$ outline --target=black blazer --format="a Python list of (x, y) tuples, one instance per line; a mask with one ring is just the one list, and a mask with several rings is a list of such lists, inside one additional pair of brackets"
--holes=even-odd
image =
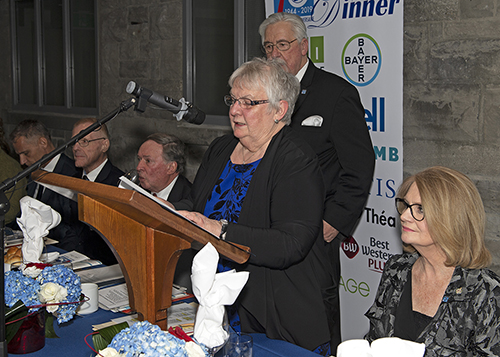
[[(309, 64), (305, 74), (301, 81), (301, 90), (294, 109), (291, 126), (311, 146), (318, 156), (327, 189), (325, 205), (324, 220), (345, 235), (349, 236), (362, 212), (368, 196), (372, 181), (375, 162), (374, 150), (364, 117), (365, 115), (357, 89), (341, 77), (319, 69), (309, 60)], [(317, 114), (323, 118), (323, 124), (319, 127), (301, 125), (304, 119)]]
[[(83, 231), (84, 240), (82, 252), (90, 258), (99, 260), (106, 265), (112, 265), (117, 263), (117, 260), (109, 247), (99, 232), (94, 230), (87, 225)], [(108, 158), (108, 160), (96, 178), (94, 182), (105, 184), (112, 186), (118, 186), (120, 177), (125, 173), (112, 164)]]
[[(237, 299), (237, 303), (243, 332), (265, 332), (269, 338), (285, 340), (311, 350), (329, 340), (329, 331), (321, 289), (331, 285), (330, 275), (321, 266), (326, 257), (322, 248), (321, 217), (323, 210), (324, 184), (317, 160), (311, 148), (288, 127), (284, 127), (271, 141), (251, 180), (237, 223), (229, 223), (226, 240), (251, 247), (252, 254), (248, 263), (234, 266), (238, 270), (250, 271), (250, 278)], [(233, 135), (227, 135), (214, 140), (206, 152), (195, 179), (189, 198), (176, 204), (176, 209), (188, 209), (203, 213), (209, 197), (238, 141)], [(257, 320), (258, 324), (248, 323), (251, 319)]]
[(124, 175), (124, 172), (112, 164), (109, 159), (108, 160), (96, 178), (95, 182), (101, 183), (109, 185), (116, 186), (120, 183), (119, 178)]
[(168, 197), (168, 201), (171, 202), (176, 202), (180, 201), (185, 198), (187, 198), (191, 190), (191, 186), (192, 186), (191, 182), (184, 176), (183, 175), (179, 175), (175, 184), (170, 193)]

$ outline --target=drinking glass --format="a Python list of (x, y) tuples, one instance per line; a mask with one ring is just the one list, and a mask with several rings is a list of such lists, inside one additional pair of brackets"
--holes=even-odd
[(235, 333), (231, 333), (227, 342), (224, 347), (222, 357), (252, 357), (253, 353), (253, 339), (251, 335), (245, 334)]

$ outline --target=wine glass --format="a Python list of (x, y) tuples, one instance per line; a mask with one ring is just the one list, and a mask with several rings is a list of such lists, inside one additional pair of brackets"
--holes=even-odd
[(212, 357), (216, 356), (217, 352), (222, 349), (229, 339), (230, 333), (230, 325), (228, 321), (228, 318), (226, 310), (224, 310), (223, 320), (222, 325), (222, 327), (225, 333), (223, 343), (217, 346), (210, 348), (208, 348), (209, 356)]

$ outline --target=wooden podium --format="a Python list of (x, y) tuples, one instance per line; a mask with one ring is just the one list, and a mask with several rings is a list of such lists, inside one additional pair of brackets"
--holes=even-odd
[(123, 273), (127, 286), (131, 308), (139, 314), (139, 318), (158, 325), (164, 330), (167, 329), (167, 310), (171, 305), (171, 298), (173, 279), (178, 259), (183, 250), (190, 248), (193, 242), (198, 242), (204, 245), (209, 242), (224, 256), (238, 263), (244, 263), (249, 259), (250, 248), (234, 245), (218, 239), (180, 216), (165, 209), (156, 202), (137, 192), (38, 170), (31, 175), (36, 181), (72, 190), (78, 193), (79, 219), (87, 223), (100, 232), (117, 259)]

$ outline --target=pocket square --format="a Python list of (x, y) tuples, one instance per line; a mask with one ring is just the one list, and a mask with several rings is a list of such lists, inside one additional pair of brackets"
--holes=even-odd
[(323, 118), (321, 116), (317, 115), (313, 115), (303, 120), (301, 124), (303, 126), (308, 126), (321, 127), (323, 122)]

